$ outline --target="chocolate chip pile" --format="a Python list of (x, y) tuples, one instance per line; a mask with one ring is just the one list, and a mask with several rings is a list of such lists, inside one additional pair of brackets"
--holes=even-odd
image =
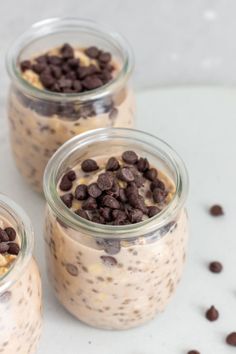
[[(165, 204), (166, 198), (168, 195), (165, 184), (158, 177), (158, 171), (154, 168), (152, 168), (146, 158), (139, 158), (134, 151), (125, 151), (122, 155), (121, 161), (114, 157), (109, 158), (105, 167), (105, 172), (98, 174), (97, 180), (89, 185), (81, 184), (74, 186), (73, 183), (76, 179), (76, 173), (72, 170), (66, 173), (62, 178), (59, 185), (60, 190), (66, 192), (70, 191), (73, 187), (75, 193), (70, 192), (60, 196), (66, 207), (71, 208), (74, 200), (81, 201), (80, 208), (74, 211), (81, 217), (100, 224), (119, 225), (133, 224), (140, 222), (146, 218), (150, 218), (159, 213)], [(88, 174), (100, 170), (96, 160), (88, 159), (82, 162), (81, 167), (82, 171)], [(148, 188), (145, 197), (139, 193), (145, 184)], [(145, 199), (150, 201), (150, 205), (146, 205)]]
[(0, 227), (0, 254), (4, 254), (17, 255), (19, 254), (20, 248), (18, 244), (19, 243), (14, 242), (16, 238), (16, 232), (13, 227), (8, 227), (4, 229), (1, 229)]
[(21, 71), (31, 70), (38, 75), (41, 83), (46, 90), (61, 93), (78, 93), (96, 89), (106, 84), (113, 78), (112, 73), (115, 69), (111, 63), (112, 59), (110, 52), (105, 52), (95, 47), (91, 47), (84, 49), (84, 54), (95, 63), (88, 66), (83, 65), (80, 59), (75, 57), (74, 49), (67, 43), (59, 48), (59, 55), (51, 55), (48, 53), (37, 57), (33, 60), (25, 60), (20, 63)]

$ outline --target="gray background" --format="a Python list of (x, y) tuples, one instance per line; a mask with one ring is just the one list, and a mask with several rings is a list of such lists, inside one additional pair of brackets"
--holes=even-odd
[[(157, 86), (162, 84), (195, 83), (234, 83), (236, 79), (236, 41), (234, 37), (236, 32), (236, 23), (235, 19), (236, 5), (235, 0), (116, 0), (0, 0), (0, 37), (1, 41), (0, 52), (1, 58), (5, 56), (5, 51), (14, 38), (34, 22), (48, 17), (67, 16), (76, 16), (90, 18), (106, 24), (125, 35), (133, 46), (136, 58), (136, 64), (135, 85), (137, 89)], [(2, 59), (0, 65), (1, 81), (1, 91), (5, 88), (6, 76), (4, 72), (4, 63)]]

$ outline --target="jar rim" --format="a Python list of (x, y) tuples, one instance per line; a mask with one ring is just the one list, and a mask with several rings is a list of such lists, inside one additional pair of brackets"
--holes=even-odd
[[(82, 229), (88, 231), (96, 237), (109, 238), (109, 237), (122, 239), (137, 237), (137, 234), (143, 235), (151, 232), (167, 224), (173, 216), (181, 209), (185, 202), (187, 197), (189, 184), (188, 174), (184, 162), (170, 145), (153, 135), (149, 133), (134, 129), (122, 128), (101, 128), (78, 135), (74, 137), (61, 146), (51, 158), (48, 163), (45, 170), (43, 185), (45, 197), (48, 204), (59, 220), (63, 223), (78, 231)], [(83, 219), (66, 207), (57, 193), (57, 177), (59, 169), (63, 161), (67, 158), (80, 147), (85, 147), (95, 141), (102, 141), (109, 136), (112, 140), (115, 137), (127, 137), (127, 139), (142, 143), (144, 140), (146, 145), (155, 149), (157, 154), (162, 152), (169, 161), (176, 175), (175, 193), (170, 203), (161, 212), (149, 219), (135, 224), (114, 226), (115, 225), (106, 225), (94, 223), (88, 220)]]
[(4, 275), (0, 277), (0, 293), (6, 291), (12, 284), (16, 282), (23, 273), (23, 271), (28, 264), (32, 256), (33, 249), (34, 245), (34, 234), (30, 219), (22, 208), (16, 203), (4, 194), (0, 194), (0, 208), (4, 209), (10, 217), (12, 217), (17, 224), (18, 230), (18, 234), (20, 238), (21, 242), (21, 249), (15, 261), (8, 271)]
[[(9, 77), (16, 82), (19, 88), (20, 88), (30, 96), (41, 99), (56, 101), (60, 101), (62, 100), (67, 102), (76, 101), (86, 102), (101, 99), (122, 88), (128, 80), (134, 68), (134, 57), (132, 49), (127, 40), (120, 34), (112, 30), (108, 27), (92, 20), (73, 17), (58, 17), (56, 18), (50, 18), (35, 23), (15, 40), (9, 49), (6, 56), (6, 66)], [(106, 84), (96, 89), (90, 91), (79, 93), (59, 93), (46, 90), (42, 90), (30, 84), (27, 80), (23, 79), (17, 64), (17, 60), (22, 50), (38, 39), (42, 38), (54, 33), (60, 32), (63, 28), (68, 31), (79, 30), (79, 29), (89, 31), (96, 37), (101, 37), (114, 46), (124, 55), (124, 62), (120, 71), (116, 77)]]

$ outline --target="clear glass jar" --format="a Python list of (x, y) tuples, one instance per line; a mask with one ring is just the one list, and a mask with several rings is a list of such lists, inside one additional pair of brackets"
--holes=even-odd
[[(55, 18), (36, 23), (14, 43), (7, 55), (7, 67), (11, 82), (8, 104), (8, 114), (10, 129), (11, 146), (17, 167), (26, 180), (38, 191), (42, 191), (42, 182), (44, 169), (49, 159), (58, 148), (66, 141), (72, 137), (89, 130), (104, 127), (132, 127), (134, 118), (134, 101), (133, 92), (130, 86), (129, 81), (133, 68), (133, 57), (131, 49), (125, 40), (118, 34), (110, 31), (94, 22), (70, 18), (66, 19)], [(120, 69), (116, 77), (105, 85), (97, 89), (82, 93), (58, 93), (39, 89), (23, 79), (18, 64), (23, 60), (31, 58), (61, 45), (66, 42), (75, 47), (81, 47), (96, 46), (111, 53)]]
[[(58, 299), (67, 310), (80, 320), (92, 326), (107, 329), (126, 329), (140, 325), (151, 319), (159, 312), (163, 311), (174, 292), (181, 277), (184, 263), (188, 233), (188, 225), (187, 216), (184, 206), (188, 190), (188, 179), (186, 170), (182, 161), (170, 146), (152, 135), (140, 131), (129, 129), (115, 129), (111, 128), (92, 131), (70, 140), (59, 149), (49, 162), (45, 172), (44, 181), (44, 190), (47, 202), (45, 230), (46, 252), (49, 278)], [(175, 185), (176, 191), (172, 200), (164, 210), (152, 218), (136, 224), (121, 226), (114, 226), (97, 224), (81, 218), (64, 205), (59, 196), (57, 190), (58, 181), (66, 171), (88, 158), (119, 156), (126, 150), (134, 150), (139, 156), (147, 157), (151, 165), (163, 172)], [(104, 265), (101, 257), (108, 257)]]
[(30, 221), (21, 208), (4, 195), (0, 195), (0, 218), (6, 221), (8, 225), (15, 229), (19, 238), (21, 245), (21, 250), (15, 262), (6, 274), (0, 277), (0, 352), (7, 354), (24, 354), (28, 353), (31, 354), (35, 353), (41, 333), (42, 319), (42, 313), (41, 306), (42, 302), (41, 285), (41, 280), (37, 265), (32, 255), (33, 247), (33, 232)]

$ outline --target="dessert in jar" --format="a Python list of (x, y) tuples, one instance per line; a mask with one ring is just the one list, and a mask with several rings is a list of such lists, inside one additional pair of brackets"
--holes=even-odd
[(8, 52), (7, 61), (7, 67), (11, 82), (8, 104), (9, 129), (12, 149), (16, 164), (20, 172), (36, 191), (42, 191), (42, 185), (43, 173), (48, 160), (63, 143), (72, 137), (89, 130), (104, 127), (132, 127), (134, 118), (134, 99), (129, 80), (133, 69), (133, 57), (129, 46), (122, 37), (91, 21), (75, 19), (52, 19), (37, 23), (18, 39)]
[(188, 234), (188, 220), (184, 206), (188, 189), (188, 179), (186, 170), (181, 159), (167, 144), (155, 137), (140, 131), (128, 129), (111, 129), (93, 131), (72, 139), (62, 146), (50, 160), (45, 172), (44, 187), (47, 204), (45, 227), (45, 244), (49, 278), (57, 297), (64, 307), (80, 320), (92, 326), (107, 329), (126, 329), (143, 324), (165, 309), (181, 278), (184, 264)]
[(5, 196), (0, 195), (0, 352), (4, 354), (32, 354), (36, 352), (41, 331), (42, 320), (41, 307), (42, 300), (41, 287), (41, 280), (37, 265), (32, 255), (33, 245), (33, 231), (29, 219), (19, 207)]

